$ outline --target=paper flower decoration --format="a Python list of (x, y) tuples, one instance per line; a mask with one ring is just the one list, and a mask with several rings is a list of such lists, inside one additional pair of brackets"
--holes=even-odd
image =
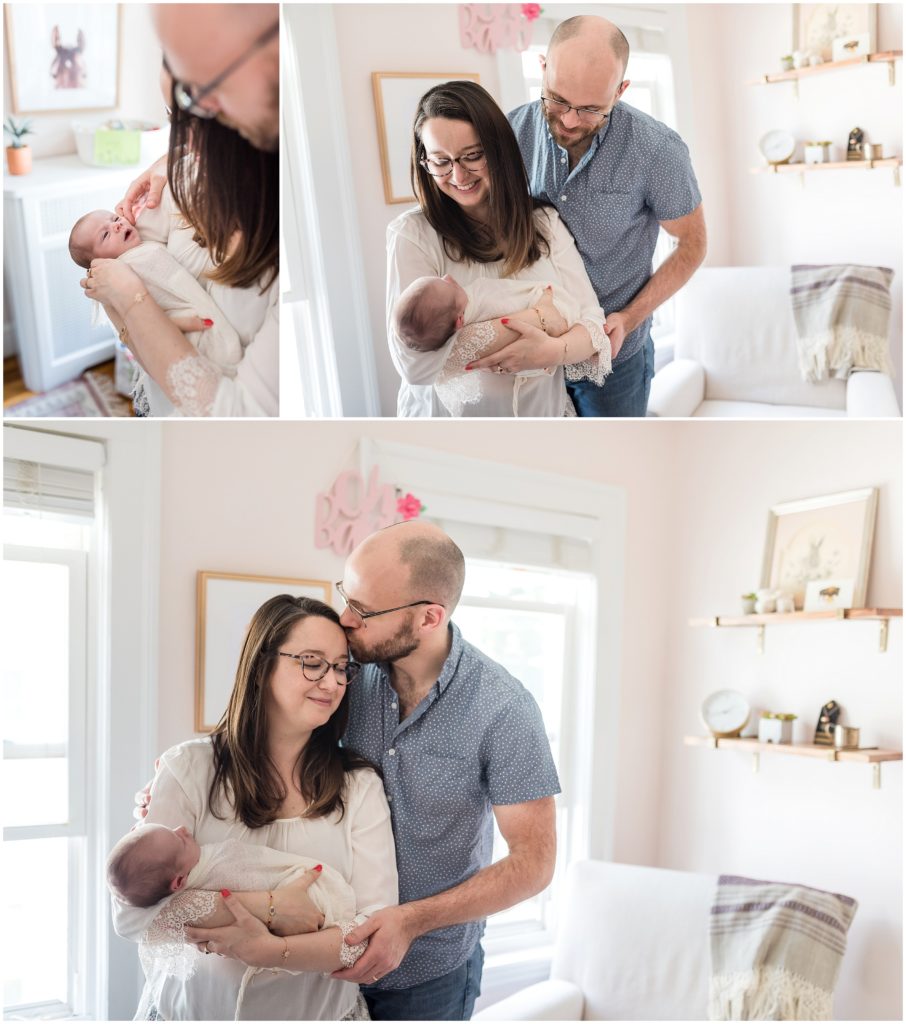
[(420, 500), (411, 493), (408, 493), (397, 499), (397, 512), (402, 518), (404, 522), (418, 517), (425, 509)]
[(536, 3), (525, 3), (521, 5), (522, 15), (530, 22), (535, 20), (540, 16), (543, 11), (542, 7)]

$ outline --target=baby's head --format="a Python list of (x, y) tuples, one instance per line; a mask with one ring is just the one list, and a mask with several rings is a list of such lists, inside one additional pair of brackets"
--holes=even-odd
[(93, 258), (116, 258), (129, 249), (141, 244), (141, 239), (137, 230), (120, 216), (110, 211), (96, 210), (80, 218), (72, 229), (69, 240), (69, 251), (74, 262), (87, 270)]
[(416, 280), (402, 292), (393, 310), (393, 328), (400, 340), (411, 350), (421, 352), (434, 351), (442, 347), (451, 335), (463, 325), (468, 296), (462, 287), (447, 274), (445, 277), (423, 277)]
[(184, 887), (186, 878), (200, 858), (200, 846), (184, 826), (171, 829), (159, 824), (148, 824), (135, 829), (119, 841), (112, 850), (107, 861), (107, 884), (117, 897), (131, 906), (149, 907)]

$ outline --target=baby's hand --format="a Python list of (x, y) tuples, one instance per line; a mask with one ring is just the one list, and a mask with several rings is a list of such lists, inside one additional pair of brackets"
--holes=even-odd
[(569, 326), (566, 320), (556, 307), (553, 301), (553, 294), (551, 286), (547, 286), (537, 306), (544, 318), (546, 333), (552, 337), (559, 337), (567, 331)]

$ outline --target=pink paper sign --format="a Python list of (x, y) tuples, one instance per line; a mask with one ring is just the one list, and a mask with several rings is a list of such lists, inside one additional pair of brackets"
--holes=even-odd
[(524, 14), (522, 4), (461, 4), (459, 8), (460, 44), (467, 49), (473, 48), (482, 53), (495, 53), (499, 49), (513, 48), (518, 52), (526, 50), (531, 42), (533, 27), (531, 22)]
[(378, 483), (378, 467), (373, 467), (370, 472), (367, 487), (361, 474), (355, 470), (345, 471), (338, 476), (330, 491), (319, 493), (316, 497), (315, 524), (315, 546), (319, 548), (331, 547), (338, 555), (346, 556), (369, 535), (396, 522), (397, 510), (395, 487)]

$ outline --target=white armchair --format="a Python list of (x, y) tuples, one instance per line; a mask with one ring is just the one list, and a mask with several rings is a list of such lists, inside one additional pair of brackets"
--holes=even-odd
[(475, 1014), (474, 1020), (707, 1020), (710, 956), (708, 921), (717, 883), (717, 876), (586, 860), (570, 865), (549, 980), (529, 987)]
[(798, 365), (796, 334), (789, 293), (790, 271), (788, 267), (701, 268), (677, 295), (675, 358), (655, 374), (651, 387), (648, 415), (663, 417), (803, 418), (810, 417), (899, 417), (900, 413), (892, 380), (884, 374), (865, 371), (855, 372), (846, 380), (830, 380), (811, 385), (802, 379)]

